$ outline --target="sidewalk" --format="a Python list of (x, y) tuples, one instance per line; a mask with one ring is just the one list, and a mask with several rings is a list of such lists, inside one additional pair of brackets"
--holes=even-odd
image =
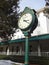
[(0, 60), (0, 65), (25, 65), (22, 63), (15, 62), (8, 60)]

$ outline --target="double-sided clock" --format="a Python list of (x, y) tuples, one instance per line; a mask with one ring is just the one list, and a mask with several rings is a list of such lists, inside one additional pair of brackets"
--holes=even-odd
[[(36, 17), (35, 12), (31, 9), (27, 7), (26, 7), (22, 13), (18, 21), (18, 27), (23, 31), (29, 31), (29, 33), (34, 25), (35, 28), (34, 24), (37, 23), (35, 21)], [(36, 24), (36, 26), (37, 26), (37, 25)]]

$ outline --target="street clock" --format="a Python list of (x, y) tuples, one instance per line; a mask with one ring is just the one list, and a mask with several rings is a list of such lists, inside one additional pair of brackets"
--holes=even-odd
[(27, 7), (26, 7), (22, 13), (18, 21), (18, 27), (23, 31), (32, 32), (36, 27), (38, 22), (37, 19), (35, 12), (35, 11)]
[(38, 21), (35, 10), (31, 9), (27, 7), (26, 7), (23, 12), (22, 12), (20, 17), (18, 21), (18, 27), (21, 29), (25, 36), (25, 42), (26, 40), (25, 45), (25, 65), (28, 65), (29, 59), (29, 53), (28, 55), (29, 51), (29, 44), (28, 40), (29, 42), (28, 38), (30, 37), (30, 32), (31, 34), (33, 30), (37, 27)]

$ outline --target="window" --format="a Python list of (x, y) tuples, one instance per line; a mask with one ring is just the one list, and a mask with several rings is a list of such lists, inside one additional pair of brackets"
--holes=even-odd
[(0, 47), (0, 52), (3, 52), (3, 47)]
[(16, 48), (16, 52), (18, 52), (20, 50), (18, 45)]
[(7, 53), (8, 46), (6, 47), (6, 51)]
[(30, 45), (29, 50), (29, 52), (32, 52), (32, 45)]
[(14, 46), (12, 46), (12, 52), (14, 52)]

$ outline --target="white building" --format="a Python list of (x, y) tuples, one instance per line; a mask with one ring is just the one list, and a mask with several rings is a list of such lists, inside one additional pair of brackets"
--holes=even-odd
[(47, 6), (37, 11), (38, 22), (38, 26), (37, 27), (34, 31), (32, 35), (34, 36), (35, 35), (40, 35), (45, 34), (49, 34), (49, 14), (45, 12), (47, 11), (45, 10), (49, 10), (49, 6)]

